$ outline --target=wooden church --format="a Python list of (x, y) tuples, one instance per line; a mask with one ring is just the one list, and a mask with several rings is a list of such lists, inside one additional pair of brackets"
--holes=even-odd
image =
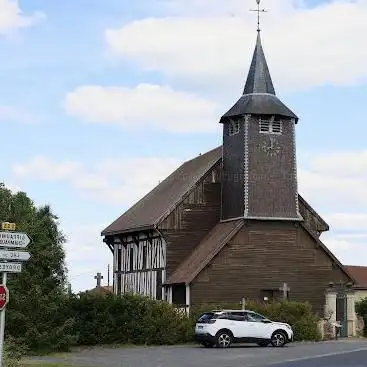
[(285, 294), (290, 300), (309, 301), (316, 311), (322, 312), (325, 302), (325, 291), (330, 282), (341, 284), (353, 283), (353, 279), (338, 260), (321, 241), (320, 235), (330, 227), (298, 193), (295, 134), (298, 118), (276, 95), (263, 50), (259, 29), (256, 44), (242, 97), (219, 119), (223, 130), (223, 144), (186, 162), (105, 229), (101, 232), (114, 257), (114, 292), (118, 294), (129, 292), (166, 300), (181, 307), (204, 303), (233, 302), (240, 303), (242, 298), (262, 300), (281, 297)]

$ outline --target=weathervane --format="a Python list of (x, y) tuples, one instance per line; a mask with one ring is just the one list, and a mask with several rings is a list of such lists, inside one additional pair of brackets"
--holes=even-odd
[(250, 9), (250, 11), (254, 11), (257, 12), (258, 16), (257, 29), (258, 32), (260, 32), (260, 13), (262, 12), (266, 12), (268, 11), (264, 9), (260, 9), (260, 0), (256, 0), (257, 4), (257, 8), (256, 10), (254, 9)]

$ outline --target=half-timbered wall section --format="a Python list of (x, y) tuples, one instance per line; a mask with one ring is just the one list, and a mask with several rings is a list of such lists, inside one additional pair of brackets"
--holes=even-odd
[(299, 210), (304, 220), (304, 224), (308, 229), (319, 237), (320, 236), (322, 232), (330, 230), (329, 229), (327, 223), (323, 221), (323, 220), (312, 208), (300, 195), (299, 198)]
[(163, 299), (162, 286), (165, 280), (166, 252), (166, 244), (164, 239), (160, 236), (158, 232), (143, 232), (132, 235), (122, 236), (115, 238), (114, 253), (114, 268), (115, 272), (114, 291), (117, 294), (121, 294), (128, 293), (144, 295), (156, 299)]
[(219, 221), (220, 209), (220, 192), (221, 188), (220, 181), (220, 161), (213, 168), (190, 192), (176, 208), (174, 208), (166, 218), (158, 227), (167, 241), (167, 277), (169, 277), (172, 273), (186, 257), (190, 255), (194, 248), (199, 244), (202, 239), (214, 226)]

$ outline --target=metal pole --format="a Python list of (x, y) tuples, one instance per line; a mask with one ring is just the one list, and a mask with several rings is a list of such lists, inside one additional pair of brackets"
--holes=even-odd
[[(1, 310), (0, 319), (0, 367), (3, 367), (3, 363), (4, 345), (4, 341), (5, 321), (5, 316), (6, 306), (2, 312)], [(5, 287), (6, 286), (7, 280), (7, 274), (5, 271), (2, 275), (2, 283)]]

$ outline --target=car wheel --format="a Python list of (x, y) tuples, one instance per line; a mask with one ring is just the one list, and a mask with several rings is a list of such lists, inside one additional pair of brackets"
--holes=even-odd
[(202, 344), (205, 348), (209, 348), (213, 347), (213, 343), (207, 341), (203, 341), (205, 342), (202, 342)]
[(229, 331), (223, 330), (225, 331), (219, 331), (216, 336), (216, 346), (219, 348), (227, 348), (231, 345), (232, 341), (232, 335)]
[(271, 343), (273, 347), (283, 347), (286, 343), (286, 336), (284, 332), (282, 331), (275, 331), (272, 336), (271, 339)]

